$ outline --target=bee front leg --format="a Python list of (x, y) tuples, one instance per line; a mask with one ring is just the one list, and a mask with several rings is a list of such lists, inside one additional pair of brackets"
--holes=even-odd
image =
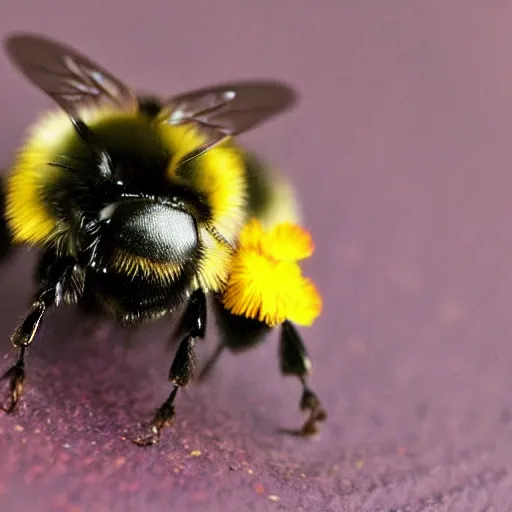
[(296, 431), (287, 431), (290, 433), (304, 437), (313, 435), (318, 432), (318, 423), (323, 421), (327, 418), (327, 414), (316, 394), (308, 387), (306, 377), (311, 369), (311, 362), (301, 338), (295, 327), (289, 321), (285, 321), (282, 325), (280, 344), (280, 366), (283, 374), (297, 376), (300, 380), (303, 387), (303, 391), (300, 406), (301, 411), (308, 411), (309, 415), (302, 427)]
[(17, 362), (1, 376), (0, 380), (8, 380), (10, 384), (10, 401), (5, 405), (0, 406), (1, 410), (7, 413), (12, 413), (16, 408), (24, 389), (25, 379), (25, 359), (28, 348), (33, 341), (42, 323), (43, 317), (51, 306), (60, 303), (63, 295), (69, 288), (69, 280), (73, 275), (77, 268), (74, 263), (70, 264), (68, 260), (59, 260), (51, 264), (48, 268), (47, 276), (40, 290), (36, 295), (28, 311), (18, 324), (11, 337), (11, 341), (18, 352)]
[(0, 380), (9, 380), (10, 384), (10, 402), (6, 405), (1, 406), (2, 410), (8, 413), (12, 413), (15, 409), (22, 394), (25, 381), (25, 359), (27, 347), (31, 344), (35, 336), (47, 309), (53, 302), (52, 294), (48, 290), (39, 295), (30, 307), (29, 311), (17, 326), (11, 338), (13, 344), (18, 353), (17, 361), (11, 368), (4, 373)]
[(206, 298), (202, 290), (197, 290), (192, 295), (184, 315), (182, 323), (186, 333), (178, 348), (170, 369), (169, 378), (173, 387), (167, 399), (155, 412), (148, 434), (132, 439), (135, 444), (141, 446), (149, 446), (157, 444), (160, 439), (162, 430), (167, 426), (171, 425), (175, 415), (175, 409), (174, 402), (179, 388), (188, 386), (193, 377), (196, 365), (195, 346), (195, 338), (204, 338), (205, 332), (207, 311)]

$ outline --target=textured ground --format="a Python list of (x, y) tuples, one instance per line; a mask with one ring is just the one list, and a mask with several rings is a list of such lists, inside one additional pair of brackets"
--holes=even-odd
[[(304, 331), (317, 369), (312, 381), (331, 416), (320, 439), (310, 442), (282, 436), (277, 429), (298, 425), (298, 384), (278, 377), (275, 338), (259, 350), (238, 357), (226, 356), (209, 384), (193, 388), (179, 397), (177, 424), (158, 447), (144, 451), (124, 440), (167, 394), (166, 374), (172, 355), (165, 352), (166, 323), (141, 331), (129, 345), (124, 332), (105, 326), (90, 334), (77, 315), (65, 309), (48, 318), (42, 338), (29, 356), (29, 384), (23, 405), (17, 417), (0, 417), (0, 509), (12, 511), (296, 510), (301, 511), (504, 511), (512, 509), (512, 354), (510, 310), (512, 299), (511, 165), (512, 91), (512, 8), (507, 2), (453, 1), (329, 1), (259, 2), (147, 1), (142, 8), (121, 1), (55, 2), (19, 1), (2, 10), (0, 36), (19, 29), (37, 30), (71, 42), (117, 74), (146, 89), (173, 92), (219, 80), (265, 75), (294, 82), (304, 97), (300, 108), (245, 139), (295, 176), (309, 228), (316, 234), (318, 252), (306, 267), (325, 295), (325, 314), (313, 328)], [(3, 56), (0, 60), (1, 162), (6, 165), (24, 127), (49, 102), (15, 74)], [(9, 364), (9, 334), (29, 298), (32, 255), (19, 253), (1, 271), (0, 309), (3, 368)], [(214, 343), (204, 343), (200, 354), (207, 355)]]

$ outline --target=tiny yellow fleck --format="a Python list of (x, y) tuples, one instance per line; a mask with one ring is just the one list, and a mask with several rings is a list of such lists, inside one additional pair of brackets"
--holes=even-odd
[(280, 500), (280, 497), (274, 494), (270, 494), (269, 496), (268, 494), (268, 499), (272, 501), (276, 502)]
[(114, 462), (114, 466), (117, 468), (119, 468), (124, 465), (126, 461), (126, 457), (122, 456), (120, 457), (118, 457)]
[(14, 430), (18, 432), (23, 432), (25, 430), (23, 426), (18, 424), (14, 426)]
[(254, 472), (252, 469), (248, 468), (247, 471), (247, 473), (251, 475), (255, 473)]
[(361, 469), (363, 468), (365, 463), (364, 459), (361, 459), (357, 460), (355, 465), (357, 469)]
[(190, 452), (190, 455), (193, 456), (199, 456), (203, 453), (199, 450), (194, 450)]

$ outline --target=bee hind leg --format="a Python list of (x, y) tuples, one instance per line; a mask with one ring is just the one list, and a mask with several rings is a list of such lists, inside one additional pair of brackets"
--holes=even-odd
[(206, 299), (203, 290), (197, 290), (192, 294), (184, 316), (183, 325), (188, 327), (187, 332), (179, 346), (172, 363), (169, 374), (169, 378), (173, 387), (166, 401), (156, 410), (148, 433), (132, 440), (133, 443), (139, 446), (149, 446), (157, 444), (160, 440), (163, 429), (171, 425), (176, 413), (174, 403), (179, 388), (186, 387), (192, 380), (196, 366), (195, 343), (196, 338), (204, 338), (206, 323)]
[(318, 424), (327, 418), (327, 414), (318, 397), (309, 387), (307, 383), (307, 376), (311, 369), (311, 363), (302, 340), (297, 330), (289, 321), (285, 321), (281, 327), (281, 332), (279, 353), (281, 372), (285, 375), (297, 376), (300, 380), (303, 388), (302, 395), (299, 406), (301, 411), (308, 413), (308, 416), (302, 427), (298, 430), (286, 430), (287, 433), (304, 437), (312, 436), (318, 433), (319, 429)]

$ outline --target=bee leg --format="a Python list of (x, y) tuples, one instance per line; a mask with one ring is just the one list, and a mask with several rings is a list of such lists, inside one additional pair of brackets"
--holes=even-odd
[(318, 423), (323, 421), (327, 418), (327, 414), (316, 394), (308, 387), (306, 377), (311, 369), (311, 363), (302, 340), (297, 330), (289, 321), (285, 321), (282, 325), (281, 329), (280, 346), (279, 350), (280, 354), (280, 362), (281, 372), (285, 375), (290, 375), (297, 376), (300, 380), (303, 387), (303, 391), (300, 403), (300, 410), (310, 414), (301, 428), (295, 431), (288, 431), (288, 433), (305, 437), (313, 435), (318, 432)]
[(1, 409), (8, 414), (12, 413), (16, 407), (23, 390), (25, 379), (24, 362), (26, 347), (23, 346), (18, 349), (18, 356), (16, 364), (4, 373), (0, 379), (3, 380), (9, 380), (10, 384), (10, 403), (0, 406)]
[(175, 415), (175, 409), (174, 402), (179, 388), (186, 387), (193, 378), (196, 364), (195, 343), (196, 338), (204, 338), (206, 323), (206, 298), (202, 290), (196, 290), (191, 297), (184, 316), (183, 325), (187, 327), (187, 332), (179, 346), (171, 366), (169, 374), (169, 379), (174, 386), (167, 399), (156, 411), (148, 434), (132, 439), (135, 444), (141, 446), (149, 446), (157, 444), (160, 439), (162, 430), (167, 426), (171, 425)]
[(23, 391), (25, 380), (25, 358), (27, 349), (34, 339), (41, 325), (44, 315), (51, 306), (57, 305), (63, 300), (63, 296), (75, 287), (77, 267), (74, 261), (69, 258), (48, 262), (46, 268), (45, 276), (41, 278), (42, 287), (36, 295), (27, 313), (18, 324), (11, 337), (12, 344), (19, 351), (16, 363), (0, 377), (0, 380), (10, 380), (10, 402), (6, 405), (0, 406), (0, 409), (7, 413), (11, 413), (15, 410)]
[(39, 294), (32, 304), (28, 312), (18, 325), (15, 330), (11, 338), (14, 347), (18, 350), (18, 357), (16, 363), (8, 370), (3, 375), (0, 380), (10, 380), (10, 404), (0, 406), (4, 412), (11, 413), (15, 410), (23, 391), (25, 380), (25, 359), (27, 348), (33, 340), (41, 324), (44, 315), (46, 311), (54, 302), (54, 293), (50, 290), (46, 290)]

